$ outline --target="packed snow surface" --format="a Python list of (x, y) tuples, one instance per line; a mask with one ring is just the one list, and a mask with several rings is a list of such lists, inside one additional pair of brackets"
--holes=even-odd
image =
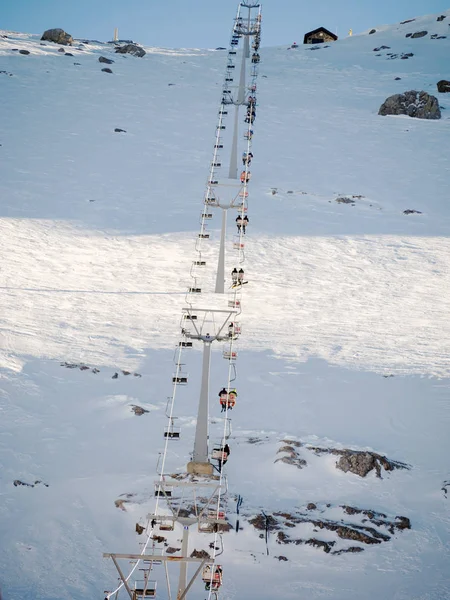
[[(410, 518), (412, 530), (396, 533), (388, 543), (366, 547), (363, 553), (332, 556), (310, 546), (281, 546), (272, 535), (267, 545), (244, 519), (241, 532), (225, 535), (223, 597), (354, 600), (449, 600), (450, 505), (440, 487), (449, 478), (450, 374), (450, 201), (450, 94), (437, 94), (436, 81), (449, 78), (450, 10), (440, 23), (435, 14), (317, 48), (262, 48), (244, 266), (250, 283), (245, 288), (236, 383), (240, 399), (233, 413), (232, 453), (228, 465), (230, 522), (234, 523), (234, 495), (243, 496), (242, 516), (304, 509), (308, 501), (327, 506), (336, 519), (342, 503)], [(116, 584), (116, 573), (101, 552), (138, 552), (135, 523), (143, 520), (153, 488), (173, 370), (173, 350), (177, 341), (213, 143), (226, 54), (221, 51), (147, 48), (143, 59), (113, 54), (109, 44), (91, 43), (59, 53), (56, 44), (40, 45), (39, 36), (0, 31), (0, 130), (0, 465), (0, 586), (4, 600), (50, 600), (99, 598)], [(335, 470), (335, 456), (318, 457), (305, 450), (306, 468), (273, 462), (284, 438), (324, 447), (375, 451), (410, 465), (412, 469), (362, 477)], [(186, 357), (190, 383), (180, 392), (176, 407), (183, 440), (171, 447), (169, 458), (173, 470), (185, 465), (192, 447), (201, 365), (200, 347)], [(385, 97), (413, 89), (437, 95), (443, 112), (439, 122), (377, 116)], [(214, 215), (203, 288), (212, 291), (218, 247), (220, 216)], [(218, 351), (213, 353), (211, 414), (217, 418), (216, 393), (224, 384), (227, 366)], [(123, 494), (136, 494), (123, 512), (113, 504)], [(113, 59), (112, 74), (101, 72), (100, 54)], [(139, 418), (130, 410), (134, 403), (150, 411)], [(414, 53), (408, 60), (392, 59), (387, 53)], [(419, 39), (405, 38), (407, 33), (424, 30), (429, 34)], [(158, 596), (165, 599), (161, 566)], [(60, 366), (63, 362), (90, 367), (85, 370)], [(202, 305), (218, 300), (206, 292)], [(227, 271), (235, 265), (229, 248)], [(12, 485), (16, 479), (35, 486)]]

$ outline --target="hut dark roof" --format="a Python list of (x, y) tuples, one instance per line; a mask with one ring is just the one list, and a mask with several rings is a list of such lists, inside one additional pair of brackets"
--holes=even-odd
[(307, 40), (310, 36), (320, 32), (324, 32), (335, 40), (337, 40), (338, 36), (323, 27), (320, 27), (316, 29), (306, 33), (304, 36), (304, 43), (307, 43)]

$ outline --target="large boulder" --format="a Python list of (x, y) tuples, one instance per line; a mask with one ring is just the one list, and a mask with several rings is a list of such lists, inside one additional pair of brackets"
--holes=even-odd
[(50, 29), (45, 31), (40, 39), (64, 45), (72, 45), (73, 41), (74, 41), (71, 35), (67, 33), (61, 28)]
[(450, 93), (450, 81), (446, 80), (440, 80), (437, 84), (437, 88), (440, 93)]
[(128, 53), (138, 57), (142, 57), (146, 54), (145, 50), (141, 47), (135, 44), (125, 44), (127, 45), (117, 47), (115, 51), (117, 53), (126, 54)]
[(438, 101), (436, 97), (428, 94), (424, 91), (416, 91), (412, 90), (401, 94), (396, 94), (387, 98), (380, 108), (378, 114), (383, 116), (388, 115), (407, 115), (411, 117), (423, 119), (441, 119), (441, 113)]

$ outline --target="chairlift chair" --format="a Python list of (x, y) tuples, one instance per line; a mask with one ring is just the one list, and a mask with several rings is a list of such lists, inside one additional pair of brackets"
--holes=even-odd
[(240, 309), (241, 307), (241, 301), (238, 299), (232, 299), (228, 301), (228, 307)]
[(244, 248), (245, 247), (245, 243), (241, 238), (240, 236), (236, 235), (233, 239), (233, 248), (236, 249), (240, 250)]
[(174, 521), (162, 521), (159, 525), (159, 529), (162, 531), (173, 531), (174, 529)]
[(208, 565), (203, 568), (202, 577), (203, 581), (208, 585), (209, 584), (213, 590), (217, 589), (221, 586), (222, 582), (222, 566), (220, 565), (213, 566)]
[(169, 439), (175, 440), (179, 440), (180, 438), (181, 429), (179, 427), (175, 427), (171, 425), (170, 425), (164, 429), (164, 438)]
[(149, 581), (141, 580), (135, 582), (135, 587), (133, 591), (132, 598), (134, 600), (144, 600), (145, 598), (156, 597), (156, 589), (157, 581)]
[(188, 375), (184, 373), (179, 372), (179, 373), (174, 375), (172, 378), (172, 383), (179, 385), (184, 385), (188, 383)]
[(223, 358), (228, 360), (235, 361), (237, 357), (237, 351), (224, 350), (223, 353)]
[(162, 484), (157, 483), (155, 487), (156, 487), (155, 492), (155, 497), (172, 497), (172, 488), (168, 487), (166, 487)]

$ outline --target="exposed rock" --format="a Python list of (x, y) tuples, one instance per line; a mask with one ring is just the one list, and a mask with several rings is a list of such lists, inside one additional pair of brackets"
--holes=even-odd
[(410, 469), (410, 466), (405, 463), (391, 460), (384, 456), (374, 452), (364, 451), (358, 451), (346, 449), (324, 448), (319, 447), (307, 446), (308, 449), (319, 455), (324, 454), (333, 454), (341, 457), (336, 463), (336, 467), (346, 472), (351, 472), (364, 477), (374, 468), (378, 477), (381, 477), (381, 466), (388, 472), (397, 469)]
[(263, 530), (272, 531), (277, 530), (281, 528), (280, 524), (277, 521), (272, 515), (267, 515), (259, 514), (251, 519), (249, 519), (249, 523), (254, 526), (258, 530)]
[(35, 480), (34, 483), (27, 483), (20, 480), (15, 480), (14, 479), (13, 484), (15, 487), (22, 486), (34, 488), (37, 485), (41, 484), (45, 486), (45, 487), (49, 487), (49, 485), (40, 480)]
[(345, 197), (339, 197), (334, 200), (338, 203), (351, 204), (355, 204), (355, 200), (351, 198)]
[(348, 548), (342, 549), (337, 551), (333, 551), (332, 554), (335, 555), (339, 555), (345, 553), (357, 553), (365, 551), (363, 550), (365, 549), (361, 547), (351, 546)]
[(169, 547), (166, 548), (165, 552), (168, 554), (173, 554), (181, 550), (179, 549), (181, 548), (177, 548), (169, 546)]
[[(125, 376), (129, 375), (132, 373), (126, 370), (122, 370), (122, 374)], [(116, 132), (126, 132), (125, 130), (121, 129), (115, 129)]]
[(80, 66), (82, 64), (77, 62), (76, 62), (72, 63), (77, 66)]
[(337, 543), (333, 541), (329, 542), (318, 540), (314, 538), (307, 540), (304, 543), (311, 546), (323, 549), (325, 553), (329, 553), (331, 549), (331, 548)]
[(156, 543), (160, 544), (166, 541), (167, 538), (163, 536), (157, 535), (155, 535), (155, 534), (151, 536), (151, 539), (155, 541)]
[(210, 558), (210, 557), (209, 553), (204, 550), (198, 550), (194, 549), (190, 556), (192, 558), (198, 558), (202, 559), (206, 558)]
[(440, 80), (437, 84), (437, 86), (438, 92), (443, 93), (450, 93), (450, 81), (446, 80)]
[(400, 22), (400, 24), (404, 24), (412, 22), (416, 20), (414, 17), (413, 19), (411, 19)]
[(446, 17), (446, 15), (441, 15), (439, 16), (438, 16), (436, 20), (439, 22), (444, 20)]
[[(116, 128), (115, 127), (114, 132), (125, 132), (126, 134), (126, 130), (124, 130), (120, 128)], [(122, 371), (124, 375), (129, 375), (130, 373), (131, 372), (123, 371)]]
[(405, 36), (406, 38), (410, 38), (412, 35), (412, 33), (407, 33)]
[(409, 518), (402, 516), (396, 516), (395, 518), (398, 522), (394, 525), (397, 529), (402, 530), (407, 529), (411, 529), (411, 523)]
[(306, 508), (308, 509), (306, 510), (313, 510), (317, 509), (317, 505), (314, 503), (308, 503)]
[(123, 46), (116, 47), (115, 51), (116, 53), (127, 54), (131, 54), (137, 57), (142, 57), (146, 54), (145, 50), (141, 47), (135, 44), (130, 43)]
[(407, 115), (411, 117), (423, 119), (441, 119), (441, 113), (438, 102), (436, 97), (431, 95), (424, 91), (416, 91), (412, 90), (401, 94), (396, 94), (387, 98), (380, 108), (378, 114), (383, 116), (390, 115)]
[(67, 33), (61, 28), (57, 28), (51, 29), (45, 31), (40, 39), (44, 41), (49, 41), (63, 45), (72, 45), (73, 41), (74, 41), (71, 35)]
[(415, 39), (423, 37), (427, 35), (429, 33), (426, 31), (419, 31), (417, 32), (416, 32), (411, 35), (411, 39)]
[(446, 39), (446, 36), (444, 35), (432, 34), (430, 37), (430, 39)]
[(111, 64), (113, 64), (115, 61), (111, 59), (101, 56), (100, 55), (99, 59), (98, 59), (100, 63)]
[(390, 49), (390, 47), (388, 46), (383, 45), (377, 48), (374, 48), (373, 51), (378, 52), (385, 49)]
[(149, 413), (149, 411), (141, 407), (136, 405), (132, 405), (132, 411), (133, 411), (135, 415), (140, 416), (146, 413)]
[(396, 82), (397, 81), (402, 79), (399, 77), (395, 77)]
[(295, 440), (283, 439), (282, 442), (287, 444), (291, 446), (294, 446), (298, 448), (303, 446), (302, 442)]
[(422, 214), (422, 212), (417, 210), (411, 209), (407, 209), (403, 211), (403, 214), (409, 215), (410, 214)]
[(373, 34), (376, 33), (376, 29), (371, 29), (369, 32), (369, 34)]
[(282, 555), (278, 556), (275, 556), (274, 558), (279, 560), (280, 561), (286, 561), (284, 562), (288, 561), (287, 557), (286, 557)]
[(25, 55), (29, 55), (30, 53), (30, 51), (22, 49), (20, 49), (19, 52), (19, 54)]
[(63, 55), (72, 57), (75, 56), (71, 53), (65, 52), (65, 54)]
[[(289, 455), (282, 457), (278, 458), (273, 462), (282, 462), (287, 464), (296, 466), (297, 468), (301, 469), (305, 466), (307, 466), (307, 461), (301, 458), (295, 449), (293, 445), (287, 445), (280, 448), (277, 453), (286, 453)], [(301, 444), (297, 442), (296, 444), (298, 448)], [(288, 440), (282, 440), (288, 442)]]
[(122, 499), (118, 499), (114, 501), (115, 506), (123, 511), (127, 511), (126, 510), (125, 504), (130, 502), (128, 501), (130, 500)]
[(118, 379), (119, 376), (117, 372), (112, 376), (112, 379)]
[(103, 72), (112, 74), (114, 72), (109, 68), (104, 68), (100, 70)]
[(65, 52), (64, 48), (59, 48), (58, 51), (60, 53), (65, 53)]
[(450, 486), (450, 480), (447, 480), (443, 482), (443, 485), (441, 489), (444, 493), (444, 497), (447, 498), (448, 490)]
[(145, 527), (140, 525), (141, 524), (136, 523), (135, 529), (137, 534), (140, 535), (145, 531)]

